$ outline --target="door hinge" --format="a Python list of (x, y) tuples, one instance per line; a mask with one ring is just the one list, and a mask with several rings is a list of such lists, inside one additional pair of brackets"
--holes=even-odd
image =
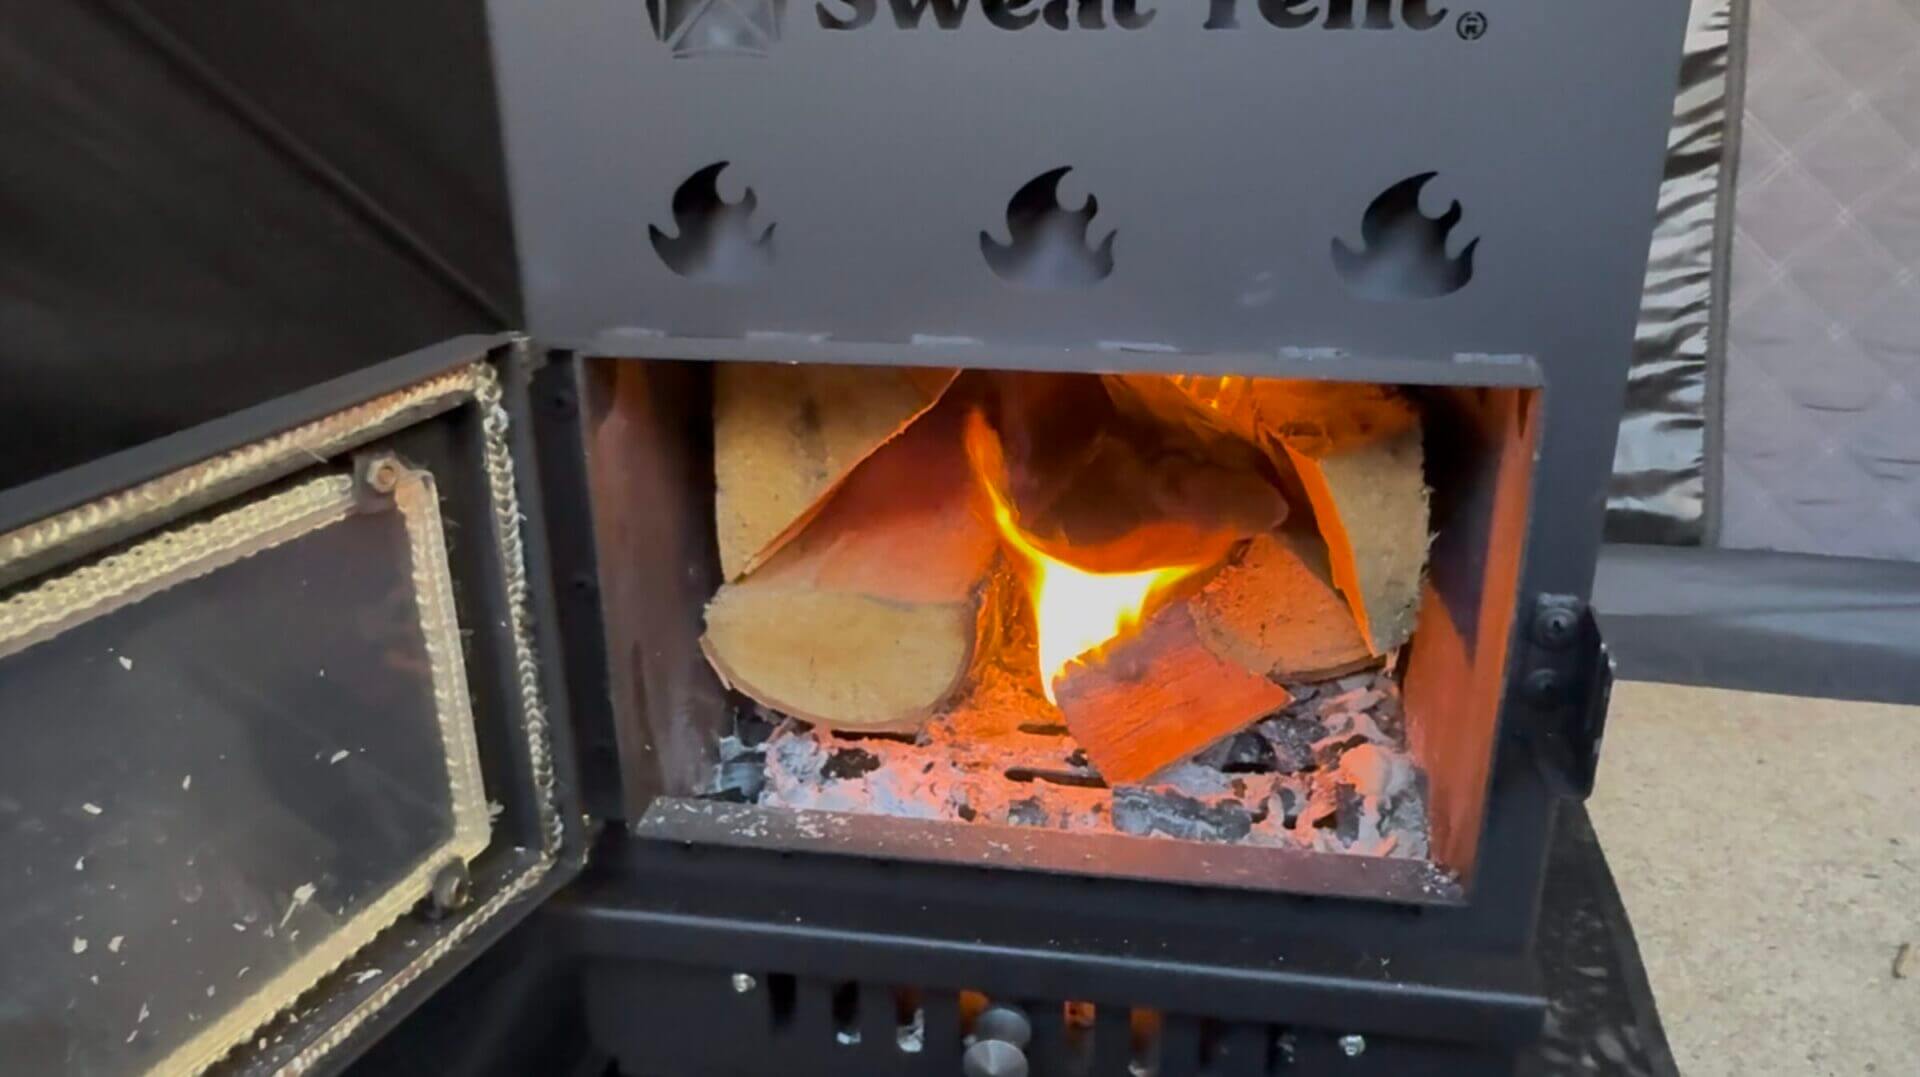
[(1550, 784), (1561, 795), (1585, 798), (1592, 792), (1603, 737), (1613, 678), (1612, 660), (1589, 605), (1572, 595), (1542, 594), (1536, 597), (1526, 629), (1518, 684), (1523, 718), (1521, 725), (1535, 748), (1535, 757)]

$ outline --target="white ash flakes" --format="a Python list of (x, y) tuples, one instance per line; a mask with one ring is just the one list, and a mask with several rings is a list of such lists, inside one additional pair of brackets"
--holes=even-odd
[[(292, 893), (289, 904), (283, 915), (279, 925), (285, 927), (295, 913), (312, 899), (316, 892), (316, 887), (312, 882), (300, 884)], [(274, 933), (270, 924), (266, 932), (270, 936)]]
[[(1035, 722), (992, 736), (967, 735), (938, 720), (912, 740), (886, 736), (842, 736), (763, 712), (761, 718), (779, 723), (762, 744), (747, 746), (737, 735), (724, 738), (721, 765), (737, 774), (714, 781), (716, 788), (770, 807), (988, 823), (1420, 859), (1427, 858), (1426, 779), (1407, 751), (1397, 683), (1385, 671), (1370, 671), (1315, 685), (1290, 686), (1296, 698), (1285, 708), (1137, 785), (1109, 789), (1064, 729)], [(764, 785), (738, 779), (742, 765), (764, 768)]]

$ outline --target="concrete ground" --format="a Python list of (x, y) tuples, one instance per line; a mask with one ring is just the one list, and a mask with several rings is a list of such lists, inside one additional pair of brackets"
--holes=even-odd
[(1893, 975), (1897, 951), (1906, 942), (1920, 952), (1920, 708), (1642, 683), (1623, 683), (1616, 689), (1591, 814), (1624, 897), (1683, 1077), (1803, 1077), (1920, 1074), (1920, 953), (1904, 980)]

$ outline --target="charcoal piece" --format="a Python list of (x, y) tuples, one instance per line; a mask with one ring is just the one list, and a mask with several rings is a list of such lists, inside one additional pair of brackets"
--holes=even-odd
[(1366, 670), (1338, 678), (1333, 682), (1339, 693), (1345, 693), (1374, 688), (1379, 674), (1377, 670)]
[(969, 822), (975, 821), (978, 817), (979, 812), (969, 804), (965, 803), (960, 803), (956, 809), (956, 813), (961, 820)]
[(1223, 769), (1232, 748), (1233, 737), (1228, 737), (1210, 744), (1192, 757), (1191, 762), (1196, 765), (1216, 770)]
[(847, 748), (833, 751), (821, 770), (823, 779), (838, 780), (856, 778), (879, 769), (881, 765), (880, 759), (872, 753), (860, 748)]
[(1330, 829), (1337, 825), (1337, 793), (1333, 783), (1326, 781), (1317, 781), (1310, 787), (1305, 803), (1298, 816), (1298, 822), (1304, 826), (1319, 829)]
[(1282, 818), (1281, 823), (1283, 828), (1290, 830), (1296, 826), (1300, 812), (1305, 807), (1306, 799), (1303, 793), (1293, 785), (1281, 785), (1276, 788), (1273, 800), (1277, 801)]
[(1232, 738), (1226, 760), (1221, 769), (1229, 773), (1270, 773), (1276, 769), (1276, 755), (1270, 743), (1264, 738), (1249, 730)]
[(1067, 764), (1075, 768), (1091, 770), (1091, 763), (1084, 748), (1076, 748), (1066, 758)]
[(734, 711), (733, 734), (742, 745), (750, 748), (762, 746), (786, 717), (755, 702), (750, 708), (738, 708)]
[(841, 741), (858, 741), (877, 740), (910, 745), (919, 743), (919, 735), (915, 732), (910, 732), (836, 729), (832, 732), (835, 739)]
[(714, 770), (711, 786), (700, 794), (701, 798), (730, 803), (752, 803), (757, 801), (765, 785), (765, 761), (757, 752), (721, 762)]
[(1037, 796), (1008, 803), (1007, 822), (1013, 825), (1044, 827), (1051, 824), (1051, 816), (1047, 809)]
[(1427, 826), (1427, 782), (1424, 774), (1417, 773), (1411, 784), (1390, 800), (1383, 813), (1381, 828), (1384, 834), (1399, 836), (1400, 842), (1395, 851), (1397, 855), (1425, 858), (1429, 853)]
[(1341, 782), (1335, 786), (1334, 833), (1343, 843), (1352, 844), (1359, 836), (1365, 801), (1356, 788), (1349, 783)]
[(1193, 761), (1197, 764), (1227, 773), (1264, 773), (1273, 771), (1275, 766), (1275, 753), (1264, 737), (1251, 730), (1246, 730), (1211, 745), (1195, 756)]
[(1307, 716), (1284, 713), (1258, 724), (1254, 729), (1269, 745), (1272, 751), (1274, 771), (1284, 774), (1297, 773), (1315, 766), (1313, 745), (1324, 736), (1325, 729), (1319, 722)]
[(1229, 800), (1211, 804), (1176, 793), (1127, 786), (1115, 791), (1112, 810), (1113, 824), (1120, 832), (1143, 836), (1153, 834), (1188, 840), (1219, 842), (1239, 841), (1251, 833), (1252, 814), (1244, 804)]
[(763, 760), (765, 755), (763, 747), (764, 741), (749, 743), (736, 733), (719, 738), (717, 743), (718, 757), (723, 764), (745, 759)]
[(1331, 771), (1338, 768), (1342, 757), (1349, 750), (1369, 742), (1366, 736), (1359, 734), (1347, 734), (1349, 735), (1325, 737), (1312, 746), (1312, 753), (1315, 764), (1320, 770)]
[(1056, 785), (1084, 788), (1107, 788), (1107, 783), (1094, 771), (1059, 771), (1028, 767), (1012, 767), (1003, 772), (1008, 780), (1025, 784), (1038, 781)]

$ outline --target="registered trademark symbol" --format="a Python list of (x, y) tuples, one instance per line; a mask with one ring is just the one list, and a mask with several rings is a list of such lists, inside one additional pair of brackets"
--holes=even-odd
[(1468, 41), (1477, 40), (1485, 35), (1488, 29), (1488, 21), (1486, 15), (1479, 11), (1467, 11), (1460, 15), (1456, 22), (1456, 32), (1461, 39)]

